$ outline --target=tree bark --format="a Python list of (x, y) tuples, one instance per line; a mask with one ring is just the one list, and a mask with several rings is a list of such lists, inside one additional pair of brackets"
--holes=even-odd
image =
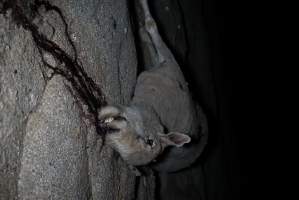
[[(134, 175), (116, 153), (108, 146), (104, 145), (93, 124), (87, 121), (84, 116), (85, 104), (74, 89), (71, 81), (62, 74), (56, 73), (55, 69), (66, 64), (49, 52), (38, 46), (32, 32), (21, 23), (17, 23), (14, 18), (14, 9), (9, 9), (0, 14), (0, 199), (128, 199), (154, 199), (155, 182), (154, 176), (144, 177), (137, 181)], [(132, 95), (136, 79), (137, 65), (135, 47), (129, 17), (127, 1), (123, 0), (70, 0), (66, 1), (50, 0), (49, 4), (60, 10), (49, 9), (45, 6), (37, 6), (36, 2), (20, 3), (16, 0), (16, 5), (20, 6), (33, 24), (37, 26), (38, 31), (60, 47), (63, 52), (73, 61), (78, 63), (104, 94), (108, 103), (128, 104)], [(38, 8), (35, 14), (31, 16), (30, 3)], [(0, 8), (6, 3), (1, 1)]]

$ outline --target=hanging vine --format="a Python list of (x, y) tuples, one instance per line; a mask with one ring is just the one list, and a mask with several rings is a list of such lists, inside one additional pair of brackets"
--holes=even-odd
[[(62, 76), (71, 83), (72, 87), (88, 107), (88, 111), (92, 114), (95, 122), (99, 121), (97, 115), (99, 109), (107, 104), (104, 94), (95, 82), (87, 75), (81, 63), (80, 65), (77, 58), (77, 52), (75, 46), (68, 33), (68, 25), (61, 11), (57, 6), (51, 5), (48, 1), (36, 0), (29, 2), (21, 2), (17, 0), (0, 0), (0, 14), (6, 15), (8, 10), (12, 10), (10, 15), (15, 23), (31, 33), (34, 42), (39, 52), (45, 66), (53, 71), (52, 76), (58, 74)], [(43, 5), (47, 12), (52, 11), (58, 14), (59, 17), (63, 23), (64, 27), (64, 33), (70, 46), (74, 53), (74, 57), (71, 56), (63, 50), (59, 45), (47, 38), (47, 36), (40, 32), (38, 26), (32, 22), (37, 15), (39, 15), (38, 10)], [(46, 61), (43, 57), (43, 52), (45, 52), (53, 56), (60, 64), (56, 66), (53, 66)], [(97, 132), (102, 135), (106, 132), (105, 128), (96, 123)]]

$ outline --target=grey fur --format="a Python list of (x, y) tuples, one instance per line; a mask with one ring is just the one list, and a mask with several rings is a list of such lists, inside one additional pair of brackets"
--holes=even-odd
[[(167, 146), (174, 145), (181, 145), (184, 143), (176, 144), (170, 141), (166, 135), (162, 135), (163, 129), (159, 121), (157, 116), (152, 109), (144, 106), (139, 106), (133, 105), (128, 107), (123, 106), (106, 106), (99, 114), (99, 118), (103, 126), (109, 127), (112, 131), (107, 133), (106, 138), (107, 143), (120, 154), (123, 159), (128, 163), (135, 166), (146, 165), (157, 157)], [(191, 138), (187, 137), (184, 142), (189, 142)]]
[[(156, 24), (150, 13), (146, 0), (139, 0), (139, 5), (141, 8), (144, 19), (140, 24), (144, 24), (139, 31), (141, 40), (144, 48), (149, 50), (152, 67), (146, 66), (146, 70), (139, 75), (131, 104), (126, 107), (117, 106), (104, 108), (100, 115), (105, 116), (103, 113), (110, 109), (110, 115), (116, 114), (124, 117), (127, 121), (114, 121), (107, 123), (112, 127), (120, 130), (107, 135), (107, 139), (110, 145), (117, 151), (118, 151), (124, 160), (133, 165), (143, 165), (147, 164), (156, 158), (168, 146), (174, 146), (167, 151), (153, 166), (156, 170), (167, 172), (176, 171), (189, 166), (198, 158), (207, 142), (207, 122), (206, 117), (200, 107), (194, 103), (189, 92), (187, 83), (180, 68), (173, 55), (161, 38), (158, 32)], [(143, 142), (148, 138), (152, 138), (156, 145), (153, 148)], [(163, 130), (165, 127), (170, 133), (166, 134)], [(192, 137), (192, 142), (188, 145), (182, 146), (190, 141)], [(118, 112), (114, 111), (118, 108)]]

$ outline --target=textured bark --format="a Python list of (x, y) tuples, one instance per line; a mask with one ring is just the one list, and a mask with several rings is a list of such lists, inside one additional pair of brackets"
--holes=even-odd
[(1, 15), (0, 16), (0, 67), (0, 140), (0, 199), (14, 199), (17, 194), (17, 179), (21, 168), (20, 161), (23, 149), (23, 139), (26, 132), (25, 130), (30, 113), (34, 112), (40, 101), (45, 85), (45, 81), (44, 81), (39, 67), (42, 63), (40, 58), (35, 56), (38, 53), (29, 34), (21, 28), (17, 28), (13, 22)]
[[(81, 110), (86, 110), (83, 102), (72, 88), (72, 84), (64, 76), (59, 74), (52, 76), (53, 71), (46, 66), (45, 62), (53, 66), (63, 65), (50, 53), (39, 51), (30, 31), (24, 29), (22, 25), (17, 26), (9, 11), (5, 14), (0, 14), (0, 178), (0, 199), (132, 199), (136, 198), (141, 199), (154, 199), (154, 177), (142, 177), (135, 188), (135, 177), (124, 162), (108, 146), (104, 145), (101, 137), (99, 137), (93, 124), (85, 120)], [(38, 11), (40, 15), (35, 16), (33, 23), (37, 25), (39, 31), (56, 44), (73, 59), (78, 61), (85, 71), (102, 90), (108, 103), (115, 103), (128, 104), (132, 95), (136, 79), (136, 70), (137, 66), (134, 43), (130, 25), (126, 0), (85, 0), (81, 1), (73, 0), (66, 1), (50, 0), (50, 4), (58, 7), (63, 15), (63, 21), (58, 12), (41, 7)], [(74, 44), (75, 50), (69, 42), (65, 30), (64, 19), (68, 27), (67, 32)]]

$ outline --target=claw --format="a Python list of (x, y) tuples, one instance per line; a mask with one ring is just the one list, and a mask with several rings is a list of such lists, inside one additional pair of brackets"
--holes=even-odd
[(109, 123), (113, 121), (115, 119), (112, 117), (110, 117), (106, 119), (105, 118), (104, 123)]

